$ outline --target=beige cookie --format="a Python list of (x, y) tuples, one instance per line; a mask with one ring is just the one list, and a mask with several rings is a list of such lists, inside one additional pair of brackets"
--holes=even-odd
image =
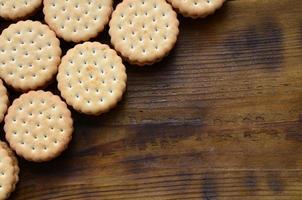
[(222, 6), (225, 0), (166, 0), (171, 3), (174, 8), (183, 15), (187, 17), (196, 18), (202, 18), (214, 13), (214, 12)]
[(32, 14), (41, 6), (42, 2), (42, 0), (0, 0), (0, 17), (11, 20), (16, 20), (20, 19), (25, 18)]
[(111, 42), (116, 50), (130, 63), (138, 65), (149, 65), (159, 61), (170, 52), (176, 43), (179, 30), (178, 28), (179, 24), (176, 13), (175, 13), (170, 5), (164, 0), (125, 0), (118, 5), (113, 13), (109, 24), (110, 28), (109, 33), (111, 37)]
[(67, 41), (71, 41), (75, 42), (86, 41), (92, 38), (97, 36), (103, 30), (105, 26), (108, 22), (113, 8), (112, 9), (113, 0), (44, 0), (44, 7), (43, 11), (45, 16), (45, 20), (52, 30), (54, 30), (57, 34), (60, 37)]
[(0, 124), (4, 118), (5, 113), (6, 113), (9, 102), (7, 91), (4, 85), (3, 84), (2, 80), (0, 78)]
[(48, 26), (44, 25), (37, 21), (32, 21), (28, 20), (26, 21), (21, 21), (15, 24), (13, 24), (3, 31), (0, 37), (0, 77), (10, 86), (17, 90), (24, 91), (33, 90), (44, 86), (49, 83), (57, 72), (57, 68), (60, 62), (61, 50), (59, 41), (56, 37), (54, 32), (49, 29)]
[(85, 42), (87, 43), (77, 45), (72, 49), (68, 51), (66, 55), (62, 58), (62, 62), (59, 67), (59, 71), (57, 76), (58, 86), (62, 96), (67, 102), (70, 105), (76, 110), (85, 114), (98, 115), (107, 111), (116, 105), (121, 98), (126, 88), (126, 80), (127, 78), (124, 66), (120, 57), (109, 46), (96, 42)]
[(0, 142), (0, 200), (5, 199), (9, 197), (11, 193), (15, 190), (15, 187), (19, 179), (18, 175), (19, 173), (19, 169), (17, 160), (13, 153), (9, 148), (4, 142)]
[(5, 136), (11, 147), (18, 155), (23, 157), (27, 160), (39, 162), (51, 160), (61, 154), (62, 151), (66, 149), (68, 144), (71, 139), (73, 130), (73, 122), (70, 111), (68, 109), (66, 104), (61, 100), (59, 96), (54, 95), (50, 92), (46, 92), (39, 90), (41, 91), (31, 91), (22, 95), (13, 102), (12, 106), (8, 108), (8, 113), (5, 118), (5, 122), (4, 129), (6, 134)]

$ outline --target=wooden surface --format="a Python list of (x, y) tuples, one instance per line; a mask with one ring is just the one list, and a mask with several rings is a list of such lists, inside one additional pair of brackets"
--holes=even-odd
[[(20, 181), (12, 198), (17, 200), (26, 199), (56, 199), (60, 200), (73, 199), (128, 200), (142, 199), (146, 200), (199, 199), (213, 200), (228, 199), (234, 200), (251, 199), (284, 199), (295, 200), (302, 199), (302, 0), (230, 0), (214, 15), (206, 19), (196, 20), (180, 18), (181, 23), (179, 40), (175, 49), (163, 62), (151, 67), (142, 68), (127, 66), (127, 72), (129, 77), (127, 93), (117, 108), (99, 117), (89, 117), (74, 113), (75, 123), (74, 137), (68, 150), (60, 157), (52, 162), (40, 164), (32, 163), (19, 159), (21, 168)], [(108, 43), (108, 36), (105, 32), (95, 40)], [(74, 44), (61, 43), (64, 49), (71, 48)], [(32, 19), (42, 18), (40, 13)], [(2, 28), (8, 25), (1, 20)], [(54, 92), (55, 83), (49, 88)]]

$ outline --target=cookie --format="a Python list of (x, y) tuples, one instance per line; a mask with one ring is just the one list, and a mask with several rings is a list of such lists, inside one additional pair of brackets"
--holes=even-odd
[(0, 199), (5, 199), (9, 197), (11, 193), (15, 190), (15, 187), (19, 179), (18, 175), (19, 173), (19, 169), (17, 160), (13, 153), (9, 148), (4, 142), (0, 142)]
[(194, 18), (203, 18), (213, 13), (222, 6), (225, 0), (178, 0), (168, 0), (166, 1), (170, 2), (175, 9), (184, 16)]
[(0, 3), (0, 17), (10, 20), (16, 20), (20, 19), (25, 18), (31, 15), (41, 6), (42, 2), (42, 0), (1, 0)]
[(61, 100), (59, 96), (54, 95), (50, 92), (46, 92), (39, 90), (41, 91), (31, 91), (22, 95), (17, 99), (13, 103), (8, 109), (8, 113), (5, 118), (5, 123), (4, 128), (5, 132), (5, 136), (11, 147), (18, 155), (24, 157), (26, 160), (39, 162), (51, 160), (61, 154), (66, 148), (71, 139), (73, 130), (73, 121), (71, 117), (71, 113), (68, 109), (66, 104)]
[(68, 51), (66, 55), (62, 58), (62, 62), (59, 67), (59, 71), (57, 76), (58, 86), (62, 96), (70, 106), (71, 106), (76, 110), (83, 113), (93, 115), (98, 115), (107, 111), (114, 107), (121, 98), (126, 88), (126, 81), (127, 77), (124, 66), (121, 59), (114, 50), (113, 50), (107, 45), (96, 42), (86, 42), (83, 44), (78, 44), (72, 49)]
[(115, 49), (119, 52), (122, 57), (132, 64), (141, 65), (150, 65), (161, 60), (165, 56), (169, 53), (176, 43), (179, 30), (179, 22), (177, 18), (177, 14), (173, 11), (171, 5), (164, 0), (123, 0), (116, 8), (109, 23), (110, 28), (109, 33), (111, 37), (111, 42)]
[(102, 32), (104, 28), (107, 24), (110, 16), (113, 9), (113, 0), (85, 0), (81, 1), (77, 0), (44, 0), (44, 7), (43, 11), (45, 16), (45, 22), (49, 25), (51, 29), (55, 31), (57, 35), (67, 41), (71, 41), (75, 42), (86, 41), (98, 35), (98, 33)]
[(4, 85), (3, 84), (2, 80), (0, 78), (0, 124), (3, 121), (5, 113), (6, 113), (9, 102), (7, 91)]
[(32, 21), (28, 20), (26, 21), (21, 21), (15, 24), (13, 24), (3, 31), (0, 37), (0, 77), (10, 86), (17, 90), (22, 91), (34, 90), (42, 87), (49, 83), (57, 72), (57, 68), (60, 62), (61, 50), (59, 41), (56, 37), (54, 32), (49, 29), (48, 26), (44, 25), (37, 21)]

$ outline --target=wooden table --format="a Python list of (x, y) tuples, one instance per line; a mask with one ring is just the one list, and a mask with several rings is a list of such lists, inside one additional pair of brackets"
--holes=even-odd
[[(74, 137), (67, 151), (59, 158), (47, 163), (40, 164), (27, 162), (19, 158), (21, 168), (20, 181), (11, 199), (56, 199), (60, 200), (73, 199), (127, 200), (142, 199), (146, 200), (199, 199), (215, 200), (226, 199), (236, 200), (249, 199), (302, 199), (302, 0), (230, 0), (216, 14), (206, 19), (194, 20), (181, 18), (179, 41), (171, 54), (159, 64), (142, 68), (127, 65), (127, 71), (129, 78), (127, 92), (122, 101), (114, 110), (99, 117), (89, 117), (74, 113), (75, 123)], [(108, 43), (109, 39), (106, 31), (95, 40)], [(75, 45), (62, 42), (65, 51)], [(43, 19), (41, 13), (32, 19)], [(49, 89), (55, 92), (56, 82)], [(5, 23), (2, 28), (9, 24)]]

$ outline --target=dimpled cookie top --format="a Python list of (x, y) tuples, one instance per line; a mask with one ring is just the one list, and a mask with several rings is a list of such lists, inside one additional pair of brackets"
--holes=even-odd
[(111, 42), (116, 50), (127, 60), (131, 63), (139, 65), (152, 64), (161, 60), (173, 47), (177, 39), (178, 33), (179, 33), (177, 16), (170, 5), (164, 0), (125, 0), (119, 4), (113, 13), (110, 23), (110, 28), (109, 33), (111, 37)]
[(126, 81), (127, 77), (124, 66), (120, 57), (107, 45), (96, 42), (84, 42), (86, 43), (76, 45), (73, 49), (69, 50), (62, 60), (57, 77), (58, 83), (58, 87), (62, 96), (66, 101), (70, 105), (76, 110), (85, 114), (98, 115), (107, 111), (116, 105), (121, 98), (126, 88)]
[(7, 110), (9, 100), (8, 99), (7, 91), (3, 84), (2, 80), (0, 78), (0, 124), (4, 118), (4, 116)]
[(56, 37), (54, 32), (49, 29), (48, 26), (44, 25), (37, 21), (32, 21), (28, 20), (26, 21), (21, 21), (15, 24), (13, 24), (3, 31), (0, 37), (0, 77), (9, 85), (17, 90), (25, 91), (38, 88), (43, 86), (51, 80), (57, 71), (57, 68), (60, 62), (61, 50), (59, 41)]
[(17, 183), (19, 178), (18, 177), (19, 170), (18, 163), (13, 153), (9, 148), (4, 142), (0, 142), (0, 199), (6, 199), (15, 188), (16, 183)]
[(60, 37), (67, 41), (71, 41), (75, 42), (86, 41), (94, 37), (103, 30), (105, 26), (108, 22), (113, 8), (112, 9), (113, 0), (44, 0), (44, 7), (43, 11), (45, 16), (45, 20), (52, 30), (54, 30), (57, 34)]
[(205, 17), (209, 15), (214, 13), (215, 11), (216, 10), (222, 6), (225, 0), (168, 0), (176, 10), (177, 10), (183, 15), (188, 17), (197, 18), (201, 17), (199, 18)]
[(42, 4), (42, 0), (0, 0), (0, 17), (2, 17), (6, 19), (15, 20), (26, 17), (28, 15), (29, 15), (37, 9)]
[(59, 96), (54, 95), (50, 92), (46, 92), (39, 90), (41, 91), (31, 91), (25, 94), (23, 94), (13, 102), (12, 106), (9, 107), (8, 112), (5, 118), (5, 124), (4, 129), (6, 138), (12, 148), (19, 155), (30, 161), (35, 161), (39, 162), (43, 161), (47, 161), (56, 157), (65, 149), (71, 139), (73, 130), (73, 122), (70, 111), (68, 109), (66, 104), (61, 100)]

